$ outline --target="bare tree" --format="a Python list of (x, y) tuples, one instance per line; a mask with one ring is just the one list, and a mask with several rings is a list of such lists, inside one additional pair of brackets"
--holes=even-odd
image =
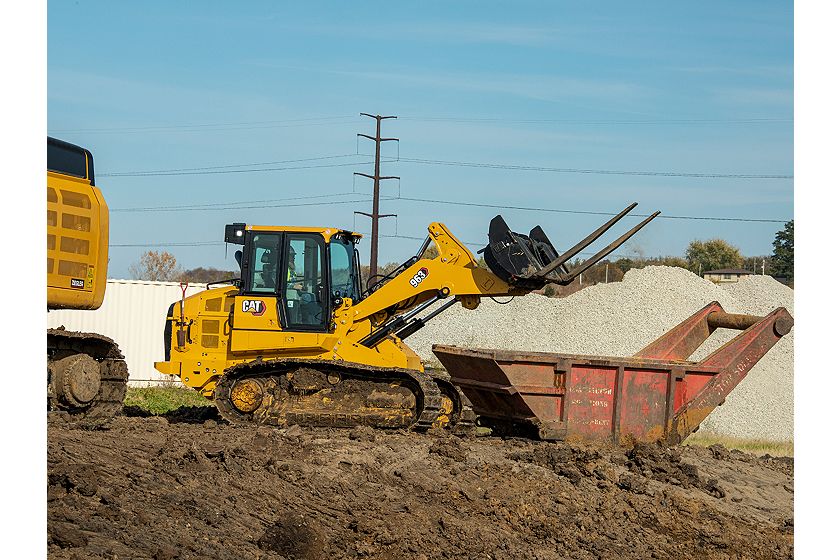
[(134, 263), (129, 267), (129, 271), (134, 278), (139, 280), (158, 281), (177, 281), (183, 273), (174, 256), (167, 252), (147, 251), (141, 255), (139, 262)]

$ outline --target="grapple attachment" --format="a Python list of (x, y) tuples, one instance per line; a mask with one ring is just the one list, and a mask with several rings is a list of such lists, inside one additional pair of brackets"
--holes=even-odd
[(621, 245), (658, 215), (659, 211), (654, 213), (606, 247), (582, 263), (570, 270), (566, 265), (568, 261), (592, 243), (623, 217), (636, 207), (638, 203), (633, 203), (563, 254), (559, 254), (547, 237), (540, 226), (534, 227), (528, 236), (511, 231), (502, 216), (498, 214), (489, 224), (489, 243), (483, 250), (485, 261), (492, 272), (513, 286), (528, 289), (539, 289), (549, 283), (565, 285), (570, 283), (580, 274), (598, 262)]

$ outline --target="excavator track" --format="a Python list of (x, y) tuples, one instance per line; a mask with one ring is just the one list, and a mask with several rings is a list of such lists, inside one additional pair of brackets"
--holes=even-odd
[(420, 431), (441, 427), (461, 430), (474, 419), (471, 407), (463, 394), (449, 382), (422, 372), (407, 369), (370, 367), (348, 362), (289, 358), (266, 361), (260, 360), (239, 364), (228, 369), (216, 385), (215, 402), (222, 417), (235, 424), (253, 424), (281, 426), (294, 425), (329, 427), (349, 427), (365, 425), (377, 428), (409, 428)]
[(128, 369), (123, 355), (114, 340), (99, 334), (68, 331), (62, 327), (47, 330), (47, 401), (48, 411), (65, 411), (75, 418), (106, 418), (115, 416), (121, 413), (125, 396), (128, 376)]

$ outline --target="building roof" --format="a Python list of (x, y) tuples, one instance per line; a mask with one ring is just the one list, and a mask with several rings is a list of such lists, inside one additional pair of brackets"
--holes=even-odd
[(714, 270), (704, 271), (703, 274), (727, 274), (748, 275), (752, 275), (753, 272), (743, 269), (720, 269)]

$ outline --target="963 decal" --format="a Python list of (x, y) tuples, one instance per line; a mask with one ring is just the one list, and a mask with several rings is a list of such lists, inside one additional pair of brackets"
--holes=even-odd
[(410, 285), (416, 289), (422, 281), (428, 276), (428, 268), (424, 267), (419, 269), (415, 275), (409, 280)]

